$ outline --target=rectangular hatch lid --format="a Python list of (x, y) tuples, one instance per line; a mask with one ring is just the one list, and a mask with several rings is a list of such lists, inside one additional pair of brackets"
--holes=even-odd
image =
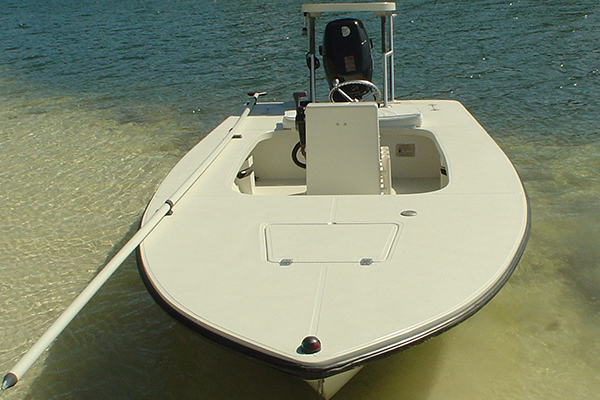
[(267, 260), (271, 262), (281, 263), (284, 259), (286, 263), (342, 263), (361, 262), (361, 260), (370, 260), (374, 262), (384, 261), (388, 258), (393, 244), (401, 228), (398, 224), (392, 223), (318, 223), (314, 224), (270, 224), (266, 226), (265, 231)]

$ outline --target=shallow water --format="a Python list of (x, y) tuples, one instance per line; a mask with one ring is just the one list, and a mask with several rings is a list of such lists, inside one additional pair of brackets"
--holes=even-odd
[[(164, 176), (186, 151), (243, 102), (249, 90), (268, 90), (267, 100), (289, 100), (293, 91), (307, 88), (299, 1), (249, 1), (242, 4), (222, 1), (86, 1), (74, 3), (5, 0), (0, 18), (0, 246), (0, 371), (7, 371), (135, 231), (146, 203)], [(462, 101), (508, 154), (523, 179), (531, 201), (533, 229), (525, 255), (505, 288), (480, 312), (456, 328), (413, 349), (366, 366), (335, 399), (507, 399), (594, 399), (600, 389), (600, 112), (600, 20), (600, 5), (593, 1), (484, 1), (462, 2), (417, 0), (398, 3), (396, 48), (397, 96), (401, 98), (450, 98)], [(131, 256), (21, 381), (1, 397), (8, 399), (200, 398), (209, 399), (317, 399), (311, 388), (302, 382), (213, 345), (172, 321), (149, 297), (139, 277)], [(366, 25), (374, 37), (377, 25)]]

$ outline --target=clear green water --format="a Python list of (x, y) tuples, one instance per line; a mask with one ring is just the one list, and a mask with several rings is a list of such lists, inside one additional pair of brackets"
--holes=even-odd
[[(305, 39), (301, 37), (300, 1), (233, 1), (207, 0), (42, 2), (3, 0), (0, 21), (0, 371), (7, 371), (135, 231), (145, 204), (171, 167), (201, 138), (244, 101), (247, 90), (268, 90), (268, 100), (288, 100), (293, 91), (306, 88)], [(600, 4), (594, 1), (413, 1), (398, 3), (396, 49), (397, 95), (401, 98), (452, 98), (462, 101), (509, 155), (523, 179), (531, 200), (533, 227), (526, 253), (506, 287), (478, 314), (454, 329), (415, 348), (366, 366), (335, 398), (339, 399), (596, 399), (600, 388), (600, 101)], [(108, 398), (207, 399), (317, 399), (305, 383), (210, 344), (172, 321), (147, 295), (131, 256), (16, 387), (2, 394), (2, 399), (104, 399)], [(366, 25), (374, 37), (377, 25)]]

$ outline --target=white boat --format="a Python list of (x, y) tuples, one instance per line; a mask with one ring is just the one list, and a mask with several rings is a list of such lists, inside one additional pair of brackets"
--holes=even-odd
[[(309, 96), (284, 103), (256, 103), (256, 94), (245, 108), (226, 119), (176, 165), (153, 196), (142, 219), (142, 226), (167, 203), (172, 211), (137, 248), (141, 276), (156, 301), (176, 319), (214, 341), (309, 382), (325, 398), (330, 398), (366, 363), (413, 346), (455, 326), (483, 307), (505, 285), (524, 251), (530, 228), (528, 200), (517, 172), (503, 151), (459, 102), (444, 100), (394, 100), (393, 16), (396, 3), (309, 4), (301, 7), (308, 23)], [(322, 54), (331, 90), (329, 98), (342, 102), (317, 102), (316, 88), (317, 70), (316, 19), (329, 12), (374, 15), (381, 20), (382, 92), (371, 82), (371, 44), (359, 19), (341, 19), (327, 25)], [(183, 186), (186, 190), (174, 203), (171, 196)]]

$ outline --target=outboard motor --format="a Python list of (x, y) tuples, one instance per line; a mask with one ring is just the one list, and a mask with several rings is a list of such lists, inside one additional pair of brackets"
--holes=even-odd
[[(373, 73), (372, 43), (369, 38), (362, 22), (358, 19), (347, 18), (329, 22), (325, 28), (324, 43), (321, 51), (328, 83), (331, 90), (336, 79), (341, 83), (346, 81), (357, 80), (371, 81)], [(343, 90), (353, 98), (359, 99), (369, 91), (364, 85), (349, 85)], [(337, 101), (347, 101), (337, 92), (333, 98)], [(339, 100), (335, 97), (339, 95)]]

